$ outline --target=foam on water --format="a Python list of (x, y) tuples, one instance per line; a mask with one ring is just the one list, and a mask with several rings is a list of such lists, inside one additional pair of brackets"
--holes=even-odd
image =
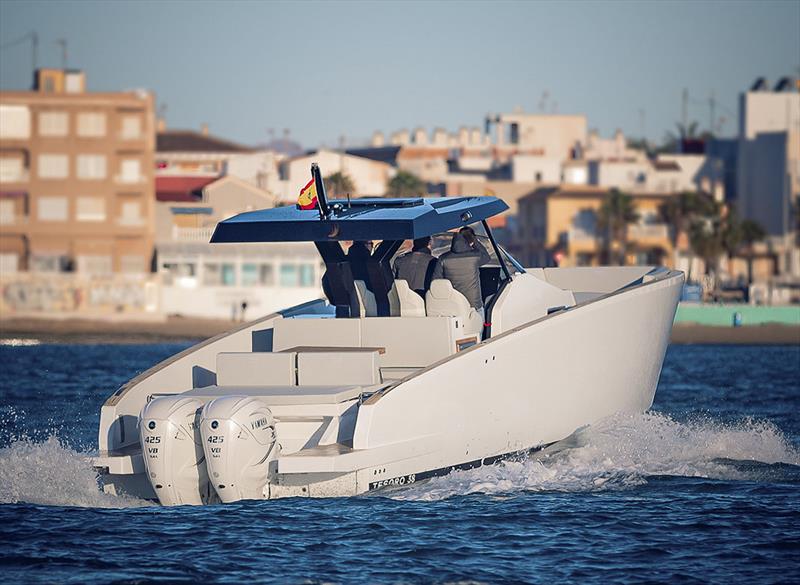
[(0, 504), (24, 502), (33, 504), (105, 508), (150, 505), (149, 502), (130, 497), (119, 497), (103, 493), (99, 488), (97, 475), (92, 466), (88, 455), (68, 448), (56, 436), (52, 435), (44, 441), (36, 442), (27, 438), (23, 438), (0, 450)]
[[(406, 500), (437, 500), (453, 496), (477, 493), (492, 494), (510, 494), (523, 491), (554, 491), (575, 492), (630, 488), (645, 483), (650, 476), (675, 476), (735, 480), (757, 479), (752, 469), (736, 462), (781, 463), (800, 466), (800, 453), (771, 422), (749, 419), (730, 425), (709, 418), (679, 422), (665, 414), (652, 413), (617, 415), (578, 432), (569, 442), (571, 446), (552, 454), (459, 472), (408, 487), (383, 491), (378, 494)], [(0, 451), (0, 503), (22, 502), (46, 505), (90, 507), (132, 507), (152, 504), (136, 498), (113, 496), (102, 492), (88, 454), (69, 448), (55, 434), (42, 441), (21, 438)]]
[(771, 422), (748, 419), (730, 425), (709, 418), (678, 422), (665, 414), (651, 413), (616, 415), (578, 432), (570, 441), (572, 446), (548, 456), (533, 457), (451, 474), (406, 488), (390, 491), (391, 497), (408, 500), (435, 500), (472, 493), (505, 494), (523, 491), (557, 491), (572, 492), (623, 489), (643, 484), (651, 476), (674, 476), (734, 480), (757, 479), (755, 470), (736, 464), (740, 462), (779, 463), (800, 465), (800, 453)]

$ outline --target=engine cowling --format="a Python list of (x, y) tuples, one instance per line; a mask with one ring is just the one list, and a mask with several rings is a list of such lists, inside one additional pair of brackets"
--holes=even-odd
[(224, 396), (207, 403), (202, 412), (200, 426), (203, 447), (210, 480), (220, 499), (226, 503), (246, 499), (261, 499), (265, 497), (264, 489), (269, 480), (270, 464), (277, 456), (278, 447), (276, 443), (275, 424), (271, 410), (264, 403), (253, 397), (237, 396)]
[(204, 504), (217, 500), (209, 482), (199, 426), (199, 416), (202, 403), (195, 399), (177, 396), (164, 396), (153, 399), (142, 409), (139, 420), (140, 438), (147, 475), (161, 505)]

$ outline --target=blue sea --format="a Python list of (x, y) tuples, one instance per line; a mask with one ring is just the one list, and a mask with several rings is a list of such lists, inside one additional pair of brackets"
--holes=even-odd
[(85, 456), (95, 449), (100, 404), (128, 378), (187, 346), (175, 343), (144, 345), (2, 345), (0, 351), (0, 574), (7, 583), (247, 583), (460, 583), (641, 582), (760, 583), (800, 582), (800, 347), (673, 346), (669, 350), (652, 410), (640, 415), (618, 415), (579, 432), (570, 448), (548, 457), (502, 463), (367, 496), (337, 499), (290, 499), (205, 507), (159, 508), (141, 500), (103, 495)]

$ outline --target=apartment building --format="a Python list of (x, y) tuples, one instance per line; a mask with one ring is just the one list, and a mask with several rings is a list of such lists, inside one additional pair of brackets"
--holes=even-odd
[(40, 69), (36, 73), (33, 91), (0, 91), (0, 273), (6, 275), (21, 271), (40, 273), (75, 272), (90, 275), (149, 272), (153, 254), (154, 224), (153, 160), (154, 150), (153, 94), (142, 91), (103, 93), (87, 93), (85, 73), (76, 70)]
[[(521, 259), (529, 266), (547, 266), (556, 263), (562, 266), (591, 266), (600, 264), (602, 244), (598, 227), (598, 213), (610, 190), (594, 186), (563, 185), (540, 188), (520, 199), (518, 216), (519, 252)], [(640, 220), (627, 228), (628, 246), (626, 264), (641, 264), (672, 265), (676, 263), (669, 227), (660, 220), (659, 209), (669, 196), (659, 194), (632, 193)]]

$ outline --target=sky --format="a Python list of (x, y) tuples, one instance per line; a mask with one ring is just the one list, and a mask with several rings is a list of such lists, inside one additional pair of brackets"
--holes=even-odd
[(90, 91), (116, 91), (141, 87), (155, 92), (170, 128), (196, 128), (206, 122), (213, 134), (249, 145), (267, 142), (289, 128), (292, 138), (308, 148), (337, 145), (343, 135), (348, 146), (364, 143), (374, 131), (443, 127), (454, 132), (461, 126), (482, 126), (486, 114), (514, 111), (586, 114), (589, 125), (609, 137), (618, 127), (630, 136), (659, 140), (681, 119), (682, 90), (689, 90), (689, 118), (708, 128), (710, 95), (715, 95), (717, 118), (723, 117), (722, 134), (736, 134), (738, 95), (761, 75), (774, 83), (780, 76), (800, 76), (800, 0), (753, 2), (600, 2), (325, 2), (187, 1), (89, 2), (0, 0), (0, 89), (26, 89), (30, 84), (32, 65), (30, 43), (12, 44), (31, 30), (39, 34), (39, 66), (62, 66), (59, 38), (68, 41), (68, 66), (85, 70)]

